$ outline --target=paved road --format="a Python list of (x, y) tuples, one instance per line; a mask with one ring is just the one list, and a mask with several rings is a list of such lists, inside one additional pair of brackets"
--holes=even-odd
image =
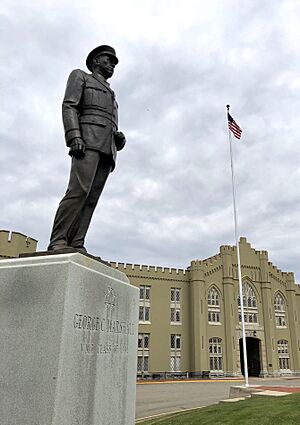
[[(232, 385), (243, 385), (245, 381), (227, 381), (223, 382), (211, 380), (211, 381), (184, 382), (164, 383), (149, 383), (137, 385), (137, 395), (136, 418), (138, 419), (158, 414), (196, 407), (209, 405), (218, 402), (223, 399), (227, 399), (229, 395), (229, 390)], [(300, 378), (280, 378), (268, 379), (250, 378), (249, 385), (278, 386), (291, 386), (300, 387)]]

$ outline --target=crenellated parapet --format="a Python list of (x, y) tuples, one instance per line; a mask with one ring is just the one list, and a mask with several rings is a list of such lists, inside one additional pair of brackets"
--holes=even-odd
[(115, 262), (111, 261), (110, 265), (126, 274), (129, 277), (135, 277), (151, 279), (172, 280), (179, 280), (186, 281), (187, 279), (188, 270), (179, 268), (171, 268), (159, 266), (144, 265), (138, 264), (129, 263)]
[(38, 241), (19, 232), (10, 231), (6, 230), (0, 230), (0, 258), (14, 258), (18, 257), (20, 253), (28, 253), (36, 251)]
[[(271, 278), (285, 287), (286, 287), (290, 273), (284, 272), (269, 261), (268, 251), (264, 250), (255, 250), (247, 240), (245, 237), (241, 237), (239, 242), (241, 257), (242, 276), (248, 276), (253, 281), (269, 282)], [(224, 245), (220, 247), (220, 254), (224, 256), (224, 264), (230, 263), (229, 257), (231, 254), (232, 260), (233, 275), (234, 279), (238, 279), (237, 260), (237, 253), (236, 246)]]
[(274, 280), (280, 284), (285, 287), (287, 286), (287, 273), (282, 271), (271, 263), (269, 261), (269, 277)]
[(220, 254), (215, 255), (203, 260), (195, 260), (191, 261), (191, 264), (189, 268), (188, 266), (188, 270), (192, 270), (194, 271), (201, 270), (202, 273), (203, 271), (204, 276), (208, 276), (213, 274), (222, 269), (222, 258)]
[(254, 250), (256, 254), (260, 259), (261, 260), (268, 261), (268, 252), (265, 250)]
[[(214, 274), (222, 272), (223, 278), (236, 280), (238, 279), (237, 252), (236, 246), (226, 245), (222, 245), (218, 254), (212, 256), (205, 259), (200, 259), (192, 260), (189, 267), (185, 269), (181, 268), (173, 268), (141, 264), (118, 262), (110, 262), (111, 266), (125, 273), (128, 277), (132, 277), (150, 279), (171, 280), (182, 281), (197, 280), (210, 282), (215, 279)], [(242, 276), (247, 277), (253, 282), (263, 282), (269, 286), (271, 279), (286, 287), (290, 273), (284, 272), (272, 264), (268, 259), (268, 252), (265, 250), (255, 250), (247, 240), (245, 237), (240, 237), (240, 244)]]
[(221, 245), (220, 248), (220, 254), (223, 255), (231, 255), (235, 252), (235, 248), (234, 246), (226, 245)]

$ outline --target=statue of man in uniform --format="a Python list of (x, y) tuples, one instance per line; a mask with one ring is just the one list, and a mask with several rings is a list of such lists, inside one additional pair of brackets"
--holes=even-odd
[(101, 45), (90, 52), (86, 60), (87, 68), (91, 71), (91, 75), (79, 69), (71, 71), (67, 84), (65, 95), (62, 106), (62, 111), (66, 143), (69, 148), (69, 154), (72, 158), (70, 177), (66, 193), (60, 203), (55, 217), (48, 251), (54, 251), (71, 247), (82, 253), (88, 252), (84, 246), (84, 240), (95, 208), (109, 174), (114, 170), (116, 159), (116, 153), (123, 148), (126, 142), (124, 134), (118, 130), (118, 116), (117, 111), (118, 107), (114, 93), (107, 81), (113, 74), (118, 60), (114, 49), (107, 45)]

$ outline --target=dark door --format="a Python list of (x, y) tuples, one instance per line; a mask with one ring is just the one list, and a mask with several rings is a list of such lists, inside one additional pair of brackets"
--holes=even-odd
[[(260, 374), (260, 340), (256, 338), (248, 337), (246, 337), (246, 348), (247, 354), (248, 372), (248, 376), (259, 376)], [(243, 343), (241, 338), (239, 342), (240, 347), (240, 351), (241, 369), (243, 376), (244, 374), (244, 364), (243, 347)]]

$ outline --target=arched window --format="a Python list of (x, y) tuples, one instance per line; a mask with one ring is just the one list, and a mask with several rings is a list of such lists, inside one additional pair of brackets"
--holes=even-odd
[(212, 324), (219, 324), (220, 322), (221, 315), (220, 310), (220, 296), (218, 290), (213, 286), (209, 289), (208, 294), (208, 322)]
[(276, 327), (286, 327), (286, 307), (285, 302), (283, 296), (279, 293), (277, 293), (275, 297), (274, 302), (275, 319)]
[[(253, 323), (257, 324), (258, 322), (258, 314), (257, 301), (255, 293), (252, 287), (249, 283), (245, 282), (243, 284), (243, 299), (244, 315), (244, 319), (245, 323)], [(237, 299), (238, 303), (239, 317), (239, 322), (241, 322), (241, 303), (240, 296), (239, 294)]]
[(221, 338), (215, 337), (209, 339), (209, 352), (210, 370), (213, 371), (221, 371), (223, 370), (222, 363), (222, 342)]
[(281, 370), (285, 370), (289, 369), (289, 358), (288, 341), (286, 340), (278, 340), (277, 345), (278, 352), (279, 368)]

